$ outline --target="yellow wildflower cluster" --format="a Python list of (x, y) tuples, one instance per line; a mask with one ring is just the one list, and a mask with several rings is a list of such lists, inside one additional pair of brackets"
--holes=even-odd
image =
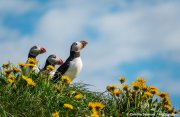
[(21, 69), (25, 68), (26, 66), (26, 64), (19, 62), (18, 64)]
[(81, 99), (82, 97), (82, 95), (79, 91), (74, 97), (74, 99)]
[(62, 76), (61, 81), (62, 79), (62, 82), (66, 84), (70, 84), (72, 80), (70, 77), (66, 76)]
[(54, 70), (55, 69), (52, 65), (48, 65), (46, 69), (48, 72), (49, 70), (49, 72)]
[(26, 64), (20, 63), (19, 64), (20, 67), (23, 68), (28, 67), (32, 69), (34, 67), (38, 64), (37, 60), (33, 58), (28, 58), (27, 63)]
[(122, 90), (118, 89), (117, 89), (113, 91), (113, 95), (114, 93), (117, 97), (118, 96), (122, 93)]
[(36, 84), (32, 79), (22, 75), (22, 79), (26, 81), (27, 83), (27, 85), (32, 86), (34, 86), (32, 87), (36, 86)]
[(139, 88), (140, 90), (141, 84), (142, 83), (136, 82), (132, 82), (132, 87), (136, 92)]
[(9, 62), (8, 63), (4, 63), (2, 66), (3, 68), (2, 74), (3, 72), (3, 74), (6, 78), (7, 83), (11, 84), (12, 85), (15, 81), (16, 73), (20, 72), (21, 70), (16, 67), (10, 64), (12, 63)]
[(169, 112), (167, 113), (173, 114), (174, 112), (174, 108), (169, 105), (164, 105), (163, 107)]
[(14, 83), (14, 79), (16, 77), (12, 74), (9, 74), (7, 78), (8, 83), (12, 85)]
[(114, 89), (115, 91), (118, 87), (115, 85), (110, 85), (106, 87), (107, 91), (112, 92), (110, 93), (114, 92)]
[(157, 95), (159, 95), (163, 104), (163, 105), (167, 107), (167, 106), (171, 106), (171, 102), (169, 96), (170, 95), (166, 92), (161, 92)]
[(143, 97), (142, 98), (146, 99), (146, 98), (154, 96), (149, 92), (144, 92)]
[(73, 106), (70, 104), (64, 104), (64, 106), (62, 106), (66, 109), (71, 110), (73, 109)]
[(13, 72), (16, 73), (20, 72), (21, 70), (14, 66), (13, 67)]
[(138, 77), (137, 80), (137, 82), (142, 83), (142, 84), (146, 82), (147, 81), (143, 78)]
[(166, 92), (161, 92), (158, 94), (161, 98), (162, 99), (169, 96), (170, 95)]
[(142, 91), (144, 91), (145, 92), (150, 90), (150, 86), (144, 84), (142, 87)]
[(123, 90), (117, 89), (119, 88), (115, 85), (110, 85), (106, 87), (107, 91), (108, 91), (113, 94), (117, 96), (119, 96), (122, 91)]
[(126, 84), (122, 84), (122, 89), (126, 91), (128, 91), (130, 87), (130, 85)]
[(13, 71), (9, 69), (8, 69), (4, 69), (3, 72), (5, 76), (7, 76)]
[(37, 65), (38, 63), (36, 59), (32, 58), (28, 58), (28, 63), (30, 64)]
[(120, 77), (119, 80), (121, 83), (122, 85), (126, 80), (124, 77)]
[(92, 113), (91, 117), (99, 117), (99, 113), (101, 109), (102, 110), (105, 106), (105, 105), (98, 102), (89, 102), (88, 105), (89, 109), (93, 112)]
[(31, 68), (35, 67), (35, 64), (25, 64), (26, 67), (30, 67)]
[(53, 114), (52, 112), (52, 117), (59, 117), (59, 112), (54, 112)]
[(158, 89), (155, 87), (151, 86), (150, 89), (150, 93), (154, 94), (158, 94)]
[(4, 68), (8, 68), (10, 66), (10, 62), (6, 63), (5, 63), (1, 66)]

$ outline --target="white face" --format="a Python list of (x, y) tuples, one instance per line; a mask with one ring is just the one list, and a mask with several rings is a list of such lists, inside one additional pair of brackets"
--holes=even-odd
[(37, 46), (33, 46), (30, 50), (29, 54), (30, 53), (32, 55), (37, 56), (40, 52), (40, 50), (41, 48)]
[(62, 59), (61, 59), (55, 55), (51, 55), (48, 57), (48, 61), (53, 65), (62, 65), (63, 63)]
[(81, 47), (81, 43), (79, 42), (74, 42), (71, 47), (71, 51), (76, 51), (74, 52), (80, 51)]
[(71, 46), (71, 51), (79, 52), (80, 50), (84, 48), (87, 44), (87, 42), (85, 41), (81, 41), (77, 42), (74, 42)]

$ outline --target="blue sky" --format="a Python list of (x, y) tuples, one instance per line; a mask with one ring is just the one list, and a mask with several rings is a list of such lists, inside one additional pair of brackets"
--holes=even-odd
[(69, 49), (72, 42), (84, 39), (89, 42), (88, 46), (82, 51), (82, 56), (84, 67), (78, 78), (76, 78), (74, 82), (81, 81), (95, 86), (90, 89), (100, 91), (105, 90), (105, 87), (110, 84), (118, 84), (117, 79), (122, 76), (127, 77), (127, 84), (135, 80), (138, 75), (146, 78), (148, 84), (159, 87), (161, 91), (167, 91), (170, 93), (172, 101), (176, 108), (180, 109), (180, 71), (179, 73), (180, 65), (180, 0), (140, 0), (136, 1), (130, 0), (124, 0), (120, 1), (116, 0), (107, 0), (101, 1), (93, 0), (89, 1), (81, 0), (64, 0), (60, 1), (56, 0), (52, 1), (42, 1), (34, 0), (30, 1), (20, 0), (0, 0), (0, 51), (1, 55), (0, 60), (0, 64), (9, 61), (16, 63), (20, 61), (26, 61), (29, 48), (35, 44), (47, 48), (47, 53), (38, 57), (41, 67), (44, 63), (46, 58), (49, 54), (55, 54), (64, 59), (65, 60), (69, 54)]

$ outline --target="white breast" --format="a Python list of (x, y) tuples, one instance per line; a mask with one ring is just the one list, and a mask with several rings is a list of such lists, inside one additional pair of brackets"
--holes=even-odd
[(51, 71), (49, 74), (50, 78), (54, 78), (53, 77), (55, 73), (55, 71)]
[(79, 58), (75, 58), (72, 62), (71, 60), (70, 65), (68, 69), (65, 73), (65, 74), (63, 75), (68, 76), (73, 79), (77, 77), (76, 76), (81, 72), (83, 66), (82, 61), (80, 57), (77, 57)]
[(26, 67), (26, 73), (27, 75), (30, 71), (30, 70), (34, 71), (36, 74), (39, 73), (40, 70), (39, 69), (37, 66), (38, 65), (34, 65), (36, 66), (31, 69), (29, 68), (31, 67)]

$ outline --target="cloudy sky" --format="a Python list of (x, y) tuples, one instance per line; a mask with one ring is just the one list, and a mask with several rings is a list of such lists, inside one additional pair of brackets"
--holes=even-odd
[(89, 89), (97, 91), (103, 91), (108, 84), (118, 84), (118, 78), (122, 76), (127, 77), (127, 84), (135, 80), (137, 76), (143, 77), (147, 78), (147, 84), (159, 87), (161, 91), (166, 91), (170, 92), (171, 98), (176, 108), (180, 109), (180, 44), (180, 0), (133, 0), (83, 0), (54, 0), (50, 2), (41, 0), (0, 0), (0, 64), (9, 61), (13, 62), (15, 64), (20, 61), (22, 62), (26, 61), (28, 52), (33, 45), (37, 45), (45, 47), (47, 49), (47, 53), (37, 57), (42, 67), (47, 56), (54, 53), (65, 60), (69, 55), (70, 44), (75, 41), (82, 40), (87, 40), (89, 43), (87, 47), (83, 50), (81, 55), (84, 65), (82, 72), (73, 82), (81, 82), (94, 85)]

